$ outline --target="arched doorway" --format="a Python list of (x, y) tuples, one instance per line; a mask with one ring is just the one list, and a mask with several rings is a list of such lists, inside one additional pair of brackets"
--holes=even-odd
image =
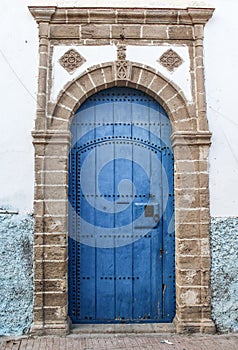
[(171, 124), (165, 111), (153, 98), (135, 89), (114, 87), (95, 94), (88, 98), (75, 114), (71, 127), (72, 139), (69, 163), (69, 315), (74, 323), (109, 322), (113, 323), (130, 322), (171, 322), (175, 315), (174, 213), (173, 162), (173, 153), (170, 139), (171, 133)]

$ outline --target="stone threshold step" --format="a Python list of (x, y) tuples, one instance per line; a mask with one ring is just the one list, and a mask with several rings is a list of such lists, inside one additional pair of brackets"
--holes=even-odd
[(105, 334), (128, 333), (176, 333), (176, 329), (173, 323), (148, 323), (146, 324), (75, 324), (71, 326), (70, 333), (73, 334), (86, 334), (90, 333), (101, 334)]

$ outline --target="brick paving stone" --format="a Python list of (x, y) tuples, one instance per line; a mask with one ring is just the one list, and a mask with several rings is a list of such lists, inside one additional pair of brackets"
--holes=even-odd
[(27, 346), (28, 339), (22, 339), (20, 344), (19, 345), (19, 349), (21, 345), (21, 349), (23, 350), (26, 350), (26, 346)]
[[(192, 335), (160, 334), (106, 334), (104, 335), (100, 334), (82, 335), (72, 335), (65, 337), (47, 337), (15, 339), (11, 339), (1, 340), (0, 346), (0, 350), (136, 350), (216, 350), (238, 350), (238, 334), (222, 335), (209, 336), (203, 335)], [(164, 340), (168, 340), (172, 343), (171, 345), (161, 342)]]
[[(46, 338), (42, 338), (40, 339), (39, 350), (44, 350), (45, 349), (46, 350), (47, 348), (47, 339)], [(37, 341), (37, 340), (38, 339), (34, 340)]]

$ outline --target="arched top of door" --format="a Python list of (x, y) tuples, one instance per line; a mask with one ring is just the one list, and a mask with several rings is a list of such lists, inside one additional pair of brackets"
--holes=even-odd
[(92, 67), (75, 79), (69, 82), (60, 93), (54, 106), (53, 111), (47, 126), (48, 131), (69, 131), (71, 120), (77, 110), (87, 98), (99, 91), (112, 87), (119, 86), (129, 87), (143, 91), (156, 100), (164, 108), (168, 115), (172, 125), (173, 131), (197, 132), (197, 123), (195, 113), (191, 109), (188, 102), (180, 88), (150, 67), (137, 63), (125, 61), (123, 67), (117, 67), (117, 61), (106, 63)]

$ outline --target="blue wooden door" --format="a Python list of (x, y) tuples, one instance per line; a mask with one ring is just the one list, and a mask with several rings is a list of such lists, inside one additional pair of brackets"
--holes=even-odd
[(69, 160), (69, 314), (73, 323), (162, 322), (172, 322), (175, 312), (174, 224), (173, 185), (173, 157), (170, 140), (171, 128), (169, 119), (163, 108), (154, 100), (142, 92), (128, 88), (111, 88), (98, 93), (89, 98), (76, 113), (71, 125), (72, 145)]

